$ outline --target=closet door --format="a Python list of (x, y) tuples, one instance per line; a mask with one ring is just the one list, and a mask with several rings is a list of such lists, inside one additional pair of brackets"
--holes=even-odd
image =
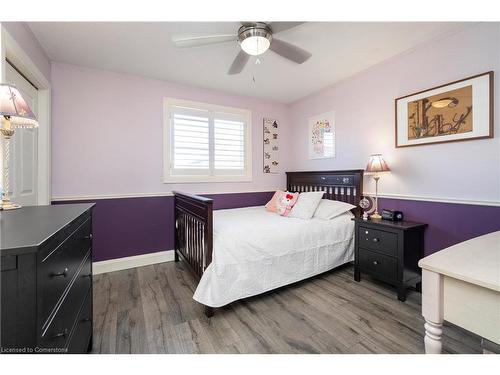
[[(12, 202), (26, 206), (37, 205), (37, 193), (38, 183), (37, 181), (38, 129), (32, 129), (16, 128), (15, 133), (11, 141), (10, 166), (10, 193)], [(16, 86), (36, 116), (38, 115), (37, 107), (38, 99), (38, 90), (19, 73), (14, 68), (10, 63), (6, 63), (6, 78), (7, 82)]]

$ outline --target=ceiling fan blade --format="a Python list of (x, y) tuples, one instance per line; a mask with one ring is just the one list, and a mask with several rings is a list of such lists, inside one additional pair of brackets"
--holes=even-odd
[(241, 50), (236, 57), (233, 62), (228, 72), (229, 75), (232, 75), (240, 73), (243, 69), (249, 60), (250, 56), (245, 51)]
[(275, 38), (274, 37), (269, 48), (269, 49), (281, 56), (294, 62), (298, 64), (301, 64), (308, 60), (312, 55), (308, 52), (298, 47), (291, 44)]
[(211, 35), (188, 37), (173, 37), (172, 42), (178, 47), (184, 48), (202, 46), (215, 44), (228, 42), (233, 41), (237, 41), (237, 35), (233, 34), (231, 35)]
[(274, 34), (290, 29), (305, 23), (306, 22), (271, 22), (269, 25), (271, 28)]

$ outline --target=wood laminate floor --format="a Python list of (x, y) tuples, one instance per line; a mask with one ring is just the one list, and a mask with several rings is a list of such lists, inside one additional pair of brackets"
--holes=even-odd
[[(397, 300), (395, 289), (365, 276), (360, 283), (353, 281), (353, 266), (345, 266), (299, 283), (259, 296), (237, 302), (216, 311), (215, 316), (209, 319), (204, 316), (202, 307), (192, 299), (196, 283), (181, 261), (160, 264), (94, 276), (94, 353), (423, 353), (423, 319), (421, 315), (421, 294), (410, 291), (405, 304)], [(443, 352), (448, 353), (480, 353), (480, 339), (456, 327), (444, 325)]]

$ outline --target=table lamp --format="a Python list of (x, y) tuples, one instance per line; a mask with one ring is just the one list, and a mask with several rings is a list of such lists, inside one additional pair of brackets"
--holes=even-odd
[(0, 132), (3, 136), (4, 145), (3, 150), (3, 193), (0, 205), (0, 209), (8, 210), (20, 208), (21, 206), (10, 201), (9, 192), (9, 173), (10, 151), (10, 141), (15, 132), (15, 128), (34, 128), (39, 126), (35, 116), (18, 90), (14, 86), (6, 84), (0, 84)]
[(391, 172), (387, 164), (380, 153), (371, 155), (366, 168), (366, 172), (368, 172), (368, 174), (372, 174), (375, 181), (375, 209), (374, 213), (369, 218), (376, 219), (382, 219), (378, 212), (378, 182), (380, 178), (380, 173)]

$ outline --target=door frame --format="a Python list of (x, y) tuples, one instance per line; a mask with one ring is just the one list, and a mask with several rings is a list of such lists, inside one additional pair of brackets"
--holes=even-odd
[(6, 58), (14, 64), (38, 89), (38, 120), (39, 124), (38, 133), (38, 155), (37, 170), (38, 176), (37, 181), (37, 205), (51, 205), (51, 101), (51, 87), (50, 83), (36, 65), (21, 47), (0, 23), (0, 63), (1, 67), (0, 72), (0, 81), (5, 82), (5, 70)]

